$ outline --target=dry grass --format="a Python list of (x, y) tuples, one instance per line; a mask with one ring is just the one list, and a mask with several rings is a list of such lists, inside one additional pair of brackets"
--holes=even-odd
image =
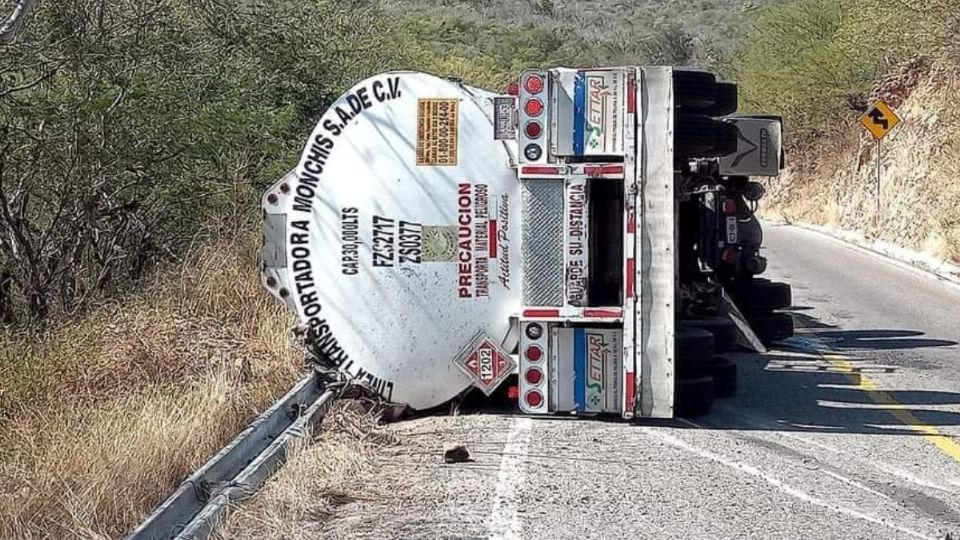
[(814, 223), (856, 231), (913, 249), (923, 251), (943, 260), (960, 262), (960, 164), (960, 113), (954, 102), (960, 88), (960, 70), (954, 62), (943, 61), (934, 64), (897, 111), (905, 121), (883, 141), (881, 207), (878, 214), (876, 204), (876, 163), (875, 144), (865, 136), (853, 118), (842, 124), (833, 135), (811, 143), (804, 154), (790, 156), (796, 164), (783, 177), (770, 183), (770, 197), (765, 202), (767, 216)]
[(301, 445), (282, 469), (268, 481), (262, 490), (245, 503), (233, 509), (226, 521), (215, 533), (214, 538), (219, 539), (277, 540), (321, 535), (326, 520), (333, 514), (338, 506), (352, 502), (366, 500), (381, 500), (390, 497), (385, 483), (370, 482), (376, 474), (377, 454), (383, 447), (397, 445), (399, 441), (395, 434), (379, 426), (375, 415), (364, 412), (354, 404), (339, 403), (326, 416), (316, 442), (311, 445)]
[(194, 251), (180, 270), (164, 272), (148, 290), (113, 306), (107, 306), (78, 322), (67, 322), (42, 336), (0, 335), (0, 515), (0, 538), (118, 537), (134, 526), (191, 471), (199, 466), (287, 388), (300, 372), (302, 360), (289, 339), (290, 318), (282, 307), (262, 291), (257, 276), (256, 239), (252, 236), (212, 243)]
[[(426, 538), (486, 538), (489, 534), (490, 489), (495, 489), (511, 417), (494, 415), (426, 416), (377, 428), (370, 415), (330, 413), (326, 418), (325, 428), (315, 444), (301, 449), (257, 494), (234, 509), (215, 538), (248, 540)], [(472, 455), (469, 463), (445, 464), (442, 449), (449, 444), (464, 445)]]

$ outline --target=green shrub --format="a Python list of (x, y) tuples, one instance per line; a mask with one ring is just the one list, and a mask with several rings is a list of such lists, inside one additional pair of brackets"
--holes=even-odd
[(73, 314), (93, 302), (137, 287), (158, 261), (175, 260), (199, 233), (253, 226), (261, 189), (293, 164), (306, 136), (322, 110), (348, 86), (372, 74), (408, 63), (399, 38), (380, 13), (361, 2), (323, 1), (306, 3), (281, 0), (251, 4), (239, 0), (191, 2), (160, 0), (146, 8), (134, 2), (38, 2), (16, 40), (0, 45), (0, 324), (42, 323), (59, 313)]
[(943, 22), (957, 18), (947, 2), (928, 1), (909, 3), (896, 3), (880, 0), (797, 0), (787, 4), (767, 6), (758, 10), (736, 65), (737, 78), (741, 85), (744, 108), (751, 111), (776, 112), (785, 116), (790, 130), (802, 139), (821, 132), (839, 119), (852, 120), (860, 111), (851, 110), (851, 104), (861, 103), (881, 76), (910, 55), (932, 53), (954, 30)]

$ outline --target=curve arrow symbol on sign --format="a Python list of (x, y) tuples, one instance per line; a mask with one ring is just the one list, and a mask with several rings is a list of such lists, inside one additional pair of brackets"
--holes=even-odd
[(882, 111), (877, 108), (874, 108), (868, 113), (874, 124), (879, 125), (885, 130), (889, 128), (889, 122), (885, 117)]

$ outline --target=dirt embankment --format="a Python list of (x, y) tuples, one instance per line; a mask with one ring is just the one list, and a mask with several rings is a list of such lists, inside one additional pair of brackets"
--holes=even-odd
[(960, 103), (960, 65), (956, 62), (917, 58), (898, 67), (876, 85), (869, 99), (884, 98), (904, 121), (883, 141), (880, 156), (881, 186), (877, 200), (877, 145), (857, 123), (858, 113), (853, 111), (824, 134), (803, 142), (787, 159), (792, 165), (780, 178), (768, 182), (764, 213), (767, 218), (806, 222), (857, 232), (925, 253), (946, 261), (960, 262)]

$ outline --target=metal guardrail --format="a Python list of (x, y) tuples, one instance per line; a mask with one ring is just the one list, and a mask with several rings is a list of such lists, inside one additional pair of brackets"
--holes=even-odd
[(324, 415), (335, 398), (335, 392), (326, 388), (315, 371), (298, 383), (282, 398), (261, 415), (217, 454), (188, 478), (139, 526), (127, 536), (127, 540), (194, 540), (207, 538), (230, 503), (247, 498), (256, 491), (265, 479), (283, 463), (292, 442), (304, 436)]

